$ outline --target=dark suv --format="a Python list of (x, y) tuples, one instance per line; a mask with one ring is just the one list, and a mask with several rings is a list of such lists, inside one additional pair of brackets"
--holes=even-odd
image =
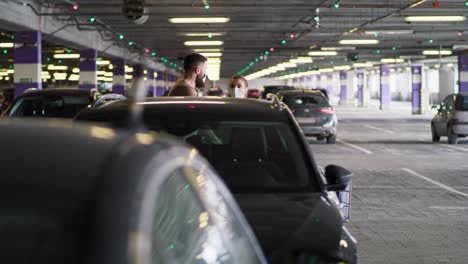
[[(250, 99), (220, 98), (175, 98), (165, 97), (150, 99), (139, 104), (144, 107), (143, 118), (149, 129), (169, 133), (177, 136), (196, 147), (216, 169), (231, 190), (253, 229), (270, 263), (289, 263), (292, 259), (301, 258), (327, 263), (343, 261), (356, 264), (357, 258), (356, 242), (344, 226), (344, 218), (334, 199), (337, 192), (347, 187), (352, 173), (335, 165), (326, 166), (324, 176), (319, 170), (312, 156), (309, 146), (296, 121), (286, 105), (277, 100), (269, 101)], [(78, 120), (108, 122), (118, 127), (125, 123), (129, 103), (121, 100), (96, 109), (86, 109), (77, 116)]]
[(288, 105), (299, 123), (305, 135), (317, 137), (318, 141), (326, 138), (328, 144), (333, 144), (336, 142), (337, 126), (338, 120), (333, 108), (326, 97), (321, 90), (293, 90), (291, 91), (282, 91), (277, 94), (281, 101)]
[(7, 117), (18, 117), (65, 118), (72, 118), (79, 112), (93, 102), (92, 94), (90, 90), (82, 89), (45, 89), (43, 90), (37, 90), (24, 93), (15, 100), (10, 106), (5, 114)]

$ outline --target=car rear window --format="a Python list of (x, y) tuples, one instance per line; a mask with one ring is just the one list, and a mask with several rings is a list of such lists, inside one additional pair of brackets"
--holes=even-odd
[(318, 95), (286, 95), (283, 99), (285, 103), (289, 106), (293, 106), (292, 107), (296, 106), (318, 105), (322, 106), (323, 105), (328, 105), (328, 102), (324, 96)]
[(464, 95), (466, 96), (459, 96), (457, 99), (456, 106), (456, 110), (461, 111), (468, 111), (468, 95)]
[(47, 117), (70, 118), (74, 117), (78, 112), (91, 103), (90, 97), (85, 96), (28, 96), (19, 99), (15, 102), (7, 116), (18, 117)]

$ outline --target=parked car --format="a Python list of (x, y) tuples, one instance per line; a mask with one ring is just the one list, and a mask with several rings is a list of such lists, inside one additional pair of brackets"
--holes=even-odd
[(466, 137), (468, 134), (468, 94), (451, 94), (445, 98), (441, 104), (435, 107), (438, 111), (433, 118), (431, 122), (432, 142), (439, 142), (441, 136), (447, 136), (449, 144), (457, 144), (460, 137)]
[(262, 94), (260, 90), (261, 89), (248, 89), (247, 96), (249, 98), (253, 98), (257, 99), (261, 98)]
[(330, 104), (326, 96), (319, 90), (301, 90), (282, 91), (277, 94), (281, 101), (288, 105), (296, 118), (306, 136), (312, 136), (317, 138), (317, 140), (321, 140), (326, 139), (328, 144), (335, 144), (336, 142), (338, 120), (333, 108)]
[[(216, 169), (232, 192), (252, 227), (270, 263), (285, 263), (290, 261), (291, 255), (305, 255), (307, 260), (314, 259), (330, 263), (342, 261), (353, 263), (357, 262), (356, 242), (344, 225), (344, 218), (336, 202), (336, 193), (345, 189), (351, 180), (351, 173), (345, 169), (334, 165), (327, 166), (322, 175), (313, 158), (310, 148), (295, 119), (285, 104), (275, 100), (271, 102), (262, 100), (227, 98), (167, 98), (149, 98), (139, 104), (144, 107), (143, 119), (148, 128), (155, 131), (170, 133), (183, 139), (197, 148)], [(83, 121), (105, 122), (117, 127), (122, 126), (128, 107), (128, 101), (118, 101), (100, 108), (83, 110), (75, 119)]]
[(106, 264), (157, 263), (266, 263), (254, 236), (228, 190), (207, 162), (193, 149), (166, 135), (139, 130), (122, 131), (95, 125), (82, 125), (51, 119), (51, 121), (37, 120), (12, 120), (0, 122), (0, 144), (5, 154), (0, 161), (0, 216), (0, 257), (3, 263), (81, 263)]
[(210, 88), (207, 93), (207, 96), (217, 96), (224, 97), (226, 96), (223, 90), (217, 87), (213, 87), (215, 88)]
[(37, 90), (27, 91), (15, 99), (6, 112), (4, 116), (11, 117), (35, 117), (48, 118), (52, 117), (57, 118), (72, 118), (80, 111), (92, 103), (94, 99), (94, 94), (92, 91), (84, 89), (46, 89), (42, 90)]
[(272, 85), (268, 86), (264, 86), (264, 90), (262, 96), (263, 99), (266, 99), (267, 95), (271, 93), (271, 94), (275, 94), (280, 91), (287, 90), (294, 90), (295, 88), (291, 86), (279, 85)]

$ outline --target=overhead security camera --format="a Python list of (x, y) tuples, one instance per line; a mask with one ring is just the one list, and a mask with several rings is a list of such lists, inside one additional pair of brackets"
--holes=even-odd
[(147, 21), (149, 17), (148, 12), (149, 12), (148, 7), (145, 6), (145, 0), (124, 0), (124, 3), (122, 8), (122, 12), (126, 18), (132, 21), (133, 23), (138, 24), (143, 24)]

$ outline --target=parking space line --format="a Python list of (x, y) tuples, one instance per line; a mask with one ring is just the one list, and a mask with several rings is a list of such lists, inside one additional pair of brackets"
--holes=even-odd
[(340, 139), (337, 139), (337, 141), (345, 145), (360, 151), (364, 152), (366, 154), (372, 154), (374, 153), (364, 148), (357, 146), (353, 144), (348, 143)]
[(460, 195), (466, 198), (468, 198), (468, 193), (464, 193), (444, 184), (429, 178), (412, 170), (408, 168), (402, 168), (402, 170), (410, 174), (411, 175), (418, 177), (431, 183), (440, 187), (441, 188), (453, 193)]
[(369, 125), (365, 125), (365, 127), (380, 131), (382, 131), (390, 134), (394, 134), (396, 133), (390, 130), (384, 129)]
[(468, 152), (468, 149), (466, 149), (464, 148), (451, 145), (444, 145), (445, 147), (454, 149), (459, 150), (466, 152)]

